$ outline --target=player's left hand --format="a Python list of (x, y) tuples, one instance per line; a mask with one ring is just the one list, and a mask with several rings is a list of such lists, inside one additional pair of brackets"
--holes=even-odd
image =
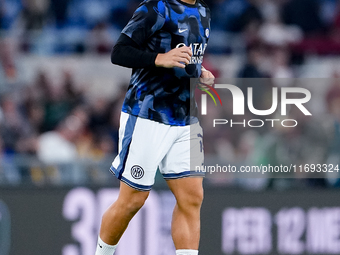
[(202, 66), (202, 71), (201, 73), (199, 86), (203, 88), (210, 89), (203, 85), (207, 85), (212, 86), (214, 83), (215, 77), (211, 72), (207, 70)]

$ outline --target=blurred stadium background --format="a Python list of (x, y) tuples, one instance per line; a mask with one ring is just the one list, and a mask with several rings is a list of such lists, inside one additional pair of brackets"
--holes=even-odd
[[(111, 65), (110, 52), (121, 31), (140, 2), (139, 0), (0, 0), (0, 255), (34, 254), (93, 255), (100, 216), (107, 205), (116, 195), (118, 183), (107, 170), (117, 152), (118, 129), (120, 109), (130, 77), (130, 70)], [(206, 159), (226, 164), (251, 165), (266, 163), (274, 165), (287, 164), (324, 163), (340, 164), (340, 0), (206, 0), (212, 11), (211, 35), (203, 64), (219, 78), (265, 78), (272, 81), (270, 86), (255, 88), (255, 104), (265, 101), (273, 86), (288, 86), (293, 79), (319, 79), (319, 86), (312, 87), (312, 97), (317, 99), (317, 104), (313, 105), (319, 116), (316, 122), (299, 118), (299, 126), (290, 132), (277, 129), (257, 130), (246, 128), (224, 129), (219, 132), (207, 129), (204, 136), (215, 143), (205, 144)], [(339, 174), (335, 172), (335, 176), (320, 178), (293, 175), (274, 179), (268, 176), (258, 179), (237, 178), (226, 174), (216, 174), (206, 177), (205, 184), (207, 193), (203, 210), (201, 254), (340, 254), (340, 209), (338, 200)], [(174, 201), (165, 189), (166, 183), (158, 175), (154, 193), (148, 205), (132, 225), (132, 230), (126, 236), (117, 254), (174, 254), (169, 234), (171, 210)], [(156, 245), (163, 247), (162, 251), (155, 249)], [(155, 223), (154, 217), (159, 217), (159, 223)], [(131, 238), (136, 243), (131, 246)]]

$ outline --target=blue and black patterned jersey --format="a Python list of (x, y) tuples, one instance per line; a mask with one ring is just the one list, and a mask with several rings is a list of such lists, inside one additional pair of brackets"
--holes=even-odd
[(191, 46), (193, 54), (189, 65), (184, 69), (175, 67), (170, 69), (153, 67), (149, 68), (133, 69), (130, 83), (123, 106), (122, 111), (137, 116), (170, 125), (182, 126), (197, 122), (197, 107), (194, 98), (194, 89), (190, 89), (190, 78), (198, 78), (201, 74), (201, 65), (209, 36), (210, 32), (210, 11), (203, 1), (197, 0), (195, 5), (191, 5), (178, 0), (146, 0), (140, 4), (139, 8), (135, 12), (132, 18), (122, 32), (138, 44), (145, 51), (160, 53), (165, 53), (176, 47)]

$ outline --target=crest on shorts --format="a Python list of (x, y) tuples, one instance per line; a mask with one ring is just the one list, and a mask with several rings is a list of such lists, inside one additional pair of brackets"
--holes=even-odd
[(133, 165), (135, 166), (132, 166), (131, 171), (131, 176), (135, 179), (141, 179), (144, 175), (144, 171), (142, 167), (137, 165)]

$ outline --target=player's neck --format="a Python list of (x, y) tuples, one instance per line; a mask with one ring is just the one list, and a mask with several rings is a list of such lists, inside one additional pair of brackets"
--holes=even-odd
[(193, 5), (196, 3), (196, 0), (180, 0), (183, 2)]

